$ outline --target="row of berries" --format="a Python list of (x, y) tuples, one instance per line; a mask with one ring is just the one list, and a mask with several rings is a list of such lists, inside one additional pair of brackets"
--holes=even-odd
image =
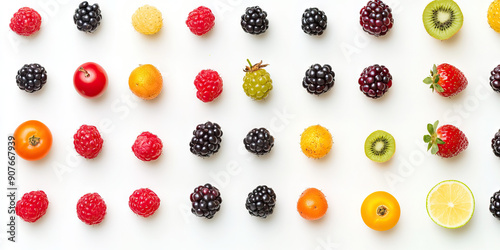
[[(369, 1), (360, 11), (360, 23), (364, 31), (376, 36), (383, 36), (392, 28), (394, 21), (390, 7), (379, 0)], [(73, 16), (73, 20), (79, 31), (90, 33), (94, 32), (100, 24), (102, 17), (100, 8), (98, 4), (90, 4), (86, 1), (80, 3)], [(27, 36), (31, 35), (39, 30), (41, 25), (41, 17), (39, 13), (28, 7), (24, 7), (18, 10), (11, 19), (10, 28), (19, 35)], [(134, 26), (139, 32), (146, 34), (153, 34), (159, 31), (162, 26), (162, 22), (161, 13), (153, 6), (146, 5), (138, 9), (132, 18)], [(241, 26), (244, 31), (250, 34), (256, 35), (264, 33), (269, 28), (269, 21), (267, 17), (267, 12), (263, 10), (258, 6), (247, 7), (245, 12), (241, 17)], [(190, 30), (195, 34), (200, 36), (205, 34), (211, 30), (215, 24), (215, 17), (210, 9), (203, 6), (201, 6), (189, 13), (186, 23)], [(302, 17), (302, 28), (305, 33), (311, 35), (322, 35), (327, 26), (327, 17), (325, 12), (315, 7), (304, 10)]]
[[(222, 201), (219, 190), (210, 184), (207, 184), (196, 187), (189, 197), (192, 204), (191, 212), (197, 216), (211, 219), (220, 208)], [(16, 214), (25, 221), (31, 223), (35, 222), (45, 215), (49, 204), (48, 197), (44, 191), (39, 190), (30, 192), (24, 194), (21, 199), (17, 201), (15, 208)], [(95, 225), (101, 223), (106, 215), (107, 207), (103, 198), (97, 193), (89, 193), (82, 196), (78, 201), (76, 207), (77, 215), (80, 220), (86, 224), (91, 225)], [(245, 205), (246, 208), (251, 215), (264, 218), (273, 213), (276, 201), (276, 195), (272, 188), (261, 185), (248, 194)], [(142, 188), (134, 191), (129, 198), (129, 208), (136, 214), (145, 218), (154, 214), (160, 206), (160, 199), (156, 193), (148, 188)]]
[[(431, 76), (424, 79), (424, 83), (428, 84), (430, 88), (438, 92), (441, 96), (450, 97), (455, 95), (467, 88), (468, 82), (464, 74), (456, 67), (446, 63), (432, 67)], [(367, 96), (374, 99), (382, 97), (392, 86), (392, 77), (388, 68), (383, 65), (375, 64), (364, 69), (358, 78), (359, 89)], [(269, 73), (263, 68), (268, 65), (261, 62), (253, 65), (249, 62), (250, 66), (246, 66), (245, 70), (246, 74), (243, 79), (243, 89), (248, 96), (256, 100), (264, 99), (272, 89), (272, 80)], [(329, 91), (334, 86), (335, 80), (335, 74), (330, 65), (313, 64), (306, 71), (302, 81), (302, 86), (311, 94), (320, 95)], [(212, 101), (222, 93), (223, 87), (223, 81), (217, 71), (211, 70), (203, 70), (195, 77), (194, 84), (197, 90), (196, 96), (204, 102), (208, 102)], [(17, 86), (22, 90), (31, 93), (38, 91), (47, 83), (47, 72), (45, 68), (39, 64), (35, 63), (31, 64), (26, 64), (17, 72), (16, 79)], [(500, 64), (491, 71), (490, 80), (490, 85), (495, 92), (500, 92)]]

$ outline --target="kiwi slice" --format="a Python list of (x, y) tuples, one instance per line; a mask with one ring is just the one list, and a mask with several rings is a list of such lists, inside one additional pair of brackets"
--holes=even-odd
[(368, 158), (376, 162), (382, 163), (387, 161), (391, 159), (395, 153), (396, 147), (395, 140), (393, 136), (387, 132), (381, 130), (377, 130), (369, 135), (366, 139), (364, 149), (365, 147), (365, 153)]
[(429, 35), (437, 39), (441, 40), (445, 40), (450, 38), (458, 32), (461, 28), (463, 24), (463, 16), (462, 12), (457, 3), (452, 0), (434, 0), (428, 4), (424, 10), (423, 15), (423, 20), (424, 26)]

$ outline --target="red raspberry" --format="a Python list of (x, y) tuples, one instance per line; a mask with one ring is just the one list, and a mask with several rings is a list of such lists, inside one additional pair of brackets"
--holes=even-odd
[(155, 135), (149, 132), (143, 132), (138, 136), (133, 145), (132, 149), (137, 158), (143, 161), (148, 161), (155, 160), (161, 155), (162, 151), (162, 147), (163, 147), (161, 139)]
[(88, 225), (93, 225), (101, 223), (105, 216), (107, 207), (104, 201), (101, 196), (97, 193), (88, 193), (80, 198), (77, 204), (77, 214), (79, 219), (83, 222)]
[(191, 32), (199, 36), (203, 35), (210, 31), (213, 27), (215, 23), (215, 17), (210, 9), (206, 7), (202, 6), (200, 6), (189, 13), (186, 23)]
[(195, 79), (194, 84), (197, 90), (197, 96), (201, 101), (206, 102), (211, 102), (220, 95), (223, 89), (223, 82), (217, 71), (211, 70), (201, 70)]
[(33, 9), (28, 7), (23, 7), (16, 12), (11, 19), (10, 28), (17, 34), (25, 36), (29, 36), (36, 32), (40, 29), (41, 23), (41, 17), (39, 13)]
[(38, 190), (40, 191), (33, 191), (24, 194), (22, 198), (17, 203), (15, 209), (17, 215), (27, 222), (33, 223), (39, 219), (45, 214), (48, 207), (49, 202), (47, 196), (44, 191)]
[(129, 202), (129, 206), (132, 211), (138, 215), (145, 217), (150, 217), (148, 216), (153, 215), (160, 205), (160, 200), (156, 193), (151, 190), (147, 188), (140, 188), (142, 189), (135, 190), (131, 196), (130, 194)]
[(99, 132), (95, 126), (87, 125), (82, 125), (75, 134), (73, 138), (74, 138), (74, 145), (76, 150), (78, 154), (88, 159), (92, 159), (96, 157), (100, 153), (103, 144), (103, 140)]

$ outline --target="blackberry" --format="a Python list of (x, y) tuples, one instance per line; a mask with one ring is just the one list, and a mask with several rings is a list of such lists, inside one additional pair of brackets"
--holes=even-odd
[(489, 209), (492, 214), (495, 218), (500, 219), (500, 191), (497, 192), (496, 191), (490, 199), (490, 204)]
[(217, 123), (213, 123), (209, 121), (205, 123), (197, 125), (196, 129), (193, 131), (193, 135), (192, 139), (190, 143), (190, 150), (192, 153), (201, 157), (208, 157), (215, 153), (219, 150), (222, 139), (221, 138), (223, 134), (221, 128)]
[(208, 219), (212, 219), (215, 214), (219, 211), (222, 201), (219, 190), (215, 187), (208, 183), (202, 186), (201, 185), (194, 189), (194, 192), (190, 195), (190, 199), (192, 204), (191, 212), (199, 217), (204, 217)]
[(382, 65), (375, 64), (364, 69), (358, 81), (360, 86), (360, 90), (367, 96), (371, 98), (375, 99), (379, 98), (385, 94), (392, 85), (392, 77), (389, 71), (386, 67)]
[(390, 7), (379, 0), (373, 0), (368, 2), (366, 6), (361, 9), (360, 14), (360, 23), (363, 28), (363, 30), (372, 35), (376, 36), (376, 37), (385, 35), (392, 27), (394, 22), (391, 11)]
[(244, 13), (241, 17), (241, 25), (244, 31), (250, 34), (256, 35), (264, 33), (268, 28), (269, 26), (269, 22), (267, 18), (267, 13), (264, 11), (258, 6), (253, 6), (255, 7), (250, 7), (246, 8), (245, 15)]
[(264, 185), (261, 185), (256, 188), (250, 193), (248, 195), (245, 206), (251, 215), (263, 218), (266, 218), (267, 216), (272, 214), (275, 206), (276, 200), (276, 195), (272, 188), (270, 188)]
[(491, 144), (494, 154), (498, 157), (500, 157), (500, 129), (496, 134), (495, 132), (494, 138), (492, 140), (492, 144)]
[(33, 64), (26, 64), (17, 72), (16, 81), (17, 85), (20, 89), (25, 91), (31, 93), (38, 91), (46, 84), (47, 80), (47, 73), (44, 67), (39, 64), (35, 63)]
[(266, 128), (255, 128), (251, 130), (243, 140), (245, 147), (248, 151), (257, 155), (263, 155), (269, 153), (274, 145), (274, 138)]
[(325, 93), (333, 87), (335, 74), (332, 70), (330, 65), (326, 64), (322, 66), (319, 64), (314, 64), (307, 70), (304, 77), (302, 82), (302, 86), (311, 94), (319, 95)]
[(490, 81), (490, 85), (493, 89), (496, 92), (500, 92), (500, 65), (496, 66), (491, 72)]
[(101, 11), (98, 4), (90, 5), (87, 1), (83, 1), (75, 11), (73, 18), (78, 30), (88, 33), (93, 33), (97, 28), (100, 24), (102, 18)]
[(309, 8), (304, 11), (304, 12), (302, 16), (302, 28), (305, 33), (311, 35), (322, 35), (324, 31), (327, 27), (327, 17), (325, 13), (317, 8)]

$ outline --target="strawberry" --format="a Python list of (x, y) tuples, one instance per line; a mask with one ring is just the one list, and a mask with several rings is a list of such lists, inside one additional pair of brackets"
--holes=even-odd
[(430, 134), (423, 136), (424, 142), (428, 143), (428, 150), (430, 149), (432, 154), (436, 154), (444, 158), (449, 158), (453, 157), (457, 155), (463, 151), (468, 147), (468, 142), (467, 138), (463, 132), (456, 127), (452, 125), (444, 125), (438, 128), (439, 121), (437, 121), (433, 124), (428, 124), (427, 129)]
[(430, 88), (437, 91), (438, 94), (445, 97), (450, 97), (456, 95), (467, 87), (468, 83), (467, 79), (461, 71), (455, 67), (446, 63), (444, 63), (437, 66), (437, 68), (435, 64), (431, 72), (431, 76), (424, 79), (423, 82), (426, 84), (430, 84)]

